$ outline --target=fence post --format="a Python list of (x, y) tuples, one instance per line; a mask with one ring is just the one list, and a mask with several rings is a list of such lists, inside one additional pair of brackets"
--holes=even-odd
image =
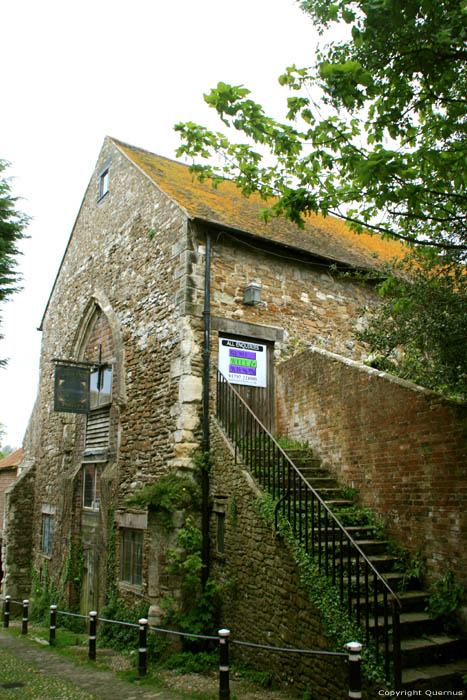
[(49, 637), (49, 646), (55, 646), (56, 622), (56, 617), (57, 605), (50, 605), (50, 614)]
[(89, 633), (89, 649), (88, 656), (89, 660), (94, 661), (96, 658), (96, 648), (97, 626), (97, 611), (90, 611), (89, 616), (90, 620)]
[(8, 629), (9, 625), (10, 605), (11, 596), (6, 594), (5, 598), (4, 607), (4, 614), (3, 627)]
[(139, 629), (139, 650), (138, 671), (139, 677), (145, 676), (147, 672), (147, 637), (148, 621), (145, 617), (138, 620), (140, 626)]
[(218, 631), (220, 651), (219, 654), (219, 700), (230, 700), (229, 673), (229, 644), (230, 630), (226, 629), (222, 629)]
[(28, 610), (29, 600), (24, 598), (23, 603), (23, 608), (22, 629), (22, 635), (27, 635), (28, 631)]
[(400, 610), (396, 600), (394, 598), (392, 602), (393, 630), (393, 649), (394, 671), (394, 686), (395, 690), (400, 690), (402, 686), (401, 650), (400, 627)]
[(354, 699), (359, 699), (362, 697), (361, 688), (361, 657), (362, 645), (357, 642), (350, 642), (345, 645), (348, 652), (349, 670), (349, 692), (348, 697)]

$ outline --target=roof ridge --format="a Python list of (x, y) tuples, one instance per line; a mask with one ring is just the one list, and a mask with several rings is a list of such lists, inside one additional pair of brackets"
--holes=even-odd
[[(191, 166), (181, 161), (171, 158), (154, 152), (147, 149), (143, 148), (133, 145), (111, 136), (106, 137), (114, 143), (119, 145), (139, 152), (146, 153), (147, 155), (166, 160), (166, 161), (189, 168)], [(224, 177), (225, 181), (232, 182), (235, 184), (233, 180), (229, 180)]]

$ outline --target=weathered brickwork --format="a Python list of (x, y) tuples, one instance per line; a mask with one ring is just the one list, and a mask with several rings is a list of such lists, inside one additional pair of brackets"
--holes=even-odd
[[(211, 478), (211, 489), (214, 502), (221, 497), (225, 504), (225, 534), (223, 554), (216, 553), (216, 515), (213, 513), (211, 535), (213, 544), (212, 569), (221, 586), (221, 625), (231, 630), (232, 639), (279, 647), (333, 651), (339, 651), (325, 635), (321, 626), (319, 613), (310, 602), (307, 592), (299, 582), (299, 571), (285, 543), (273, 533), (260, 516), (255, 503), (260, 493), (253, 479), (241, 465), (235, 465), (233, 455), (218, 425), (212, 421), (212, 450), (215, 458)], [(308, 688), (311, 697), (329, 700), (348, 697), (347, 661), (338, 658), (259, 651), (231, 645), (234, 658), (241, 658), (259, 670), (270, 670), (280, 683), (301, 693)], [(363, 694), (364, 699), (377, 697), (377, 691), (368, 687)]]
[(302, 353), (278, 366), (278, 423), (280, 432), (301, 441), (307, 440), (331, 470), (345, 483), (357, 489), (362, 503), (383, 518), (389, 535), (414, 553), (421, 552), (426, 555), (429, 578), (443, 576), (451, 568), (459, 581), (466, 581), (467, 561), (465, 548), (467, 499), (466, 473), (467, 439), (467, 409), (434, 393), (389, 375), (317, 349)]

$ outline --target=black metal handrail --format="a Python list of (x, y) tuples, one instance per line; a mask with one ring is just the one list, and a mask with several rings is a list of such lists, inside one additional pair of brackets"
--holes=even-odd
[(331, 578), (333, 584), (338, 587), (341, 604), (346, 606), (349, 614), (364, 629), (367, 647), (373, 641), (377, 663), (383, 658), (386, 678), (392, 681), (397, 690), (401, 685), (400, 621), (401, 604), (398, 597), (329, 507), (307, 480), (279, 444), (221, 372), (217, 370), (216, 417), (234, 447), (236, 462), (240, 456), (262, 487), (280, 501), (279, 506), (290, 525), (295, 536), (310, 554), (317, 559), (319, 569)]

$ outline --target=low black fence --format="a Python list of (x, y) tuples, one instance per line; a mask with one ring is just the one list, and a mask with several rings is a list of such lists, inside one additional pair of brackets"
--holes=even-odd
[[(361, 657), (362, 645), (357, 642), (351, 642), (345, 645), (346, 652), (336, 652), (320, 650), (309, 650), (277, 647), (230, 639), (230, 631), (226, 629), (219, 629), (217, 635), (202, 635), (165, 629), (151, 626), (146, 618), (141, 618), (137, 624), (98, 617), (97, 611), (91, 611), (88, 616), (66, 611), (58, 610), (56, 605), (50, 605), (49, 645), (54, 646), (56, 642), (57, 620), (57, 615), (76, 617), (87, 621), (89, 630), (89, 645), (88, 658), (92, 661), (96, 659), (97, 622), (106, 623), (139, 629), (138, 658), (138, 677), (144, 677), (147, 672), (147, 637), (149, 631), (194, 639), (216, 642), (219, 646), (219, 700), (230, 700), (229, 659), (229, 645), (234, 644), (274, 652), (323, 656), (340, 658), (349, 664), (349, 683), (348, 698), (361, 699)], [(8, 595), (2, 598), (4, 602), (3, 617), (3, 626), (6, 630), (10, 624), (11, 605), (22, 606), (22, 620), (21, 631), (22, 635), (28, 635), (29, 609), (29, 600), (16, 601)]]

